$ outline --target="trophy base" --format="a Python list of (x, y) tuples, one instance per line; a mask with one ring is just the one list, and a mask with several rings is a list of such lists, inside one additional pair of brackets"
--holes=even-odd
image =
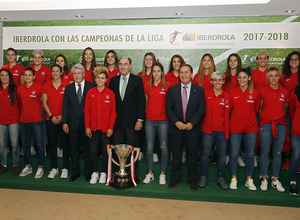
[(122, 176), (115, 173), (114, 175), (113, 173), (112, 179), (110, 183), (110, 186), (116, 189), (125, 189), (133, 187), (133, 183), (132, 183), (130, 174), (122, 175)]

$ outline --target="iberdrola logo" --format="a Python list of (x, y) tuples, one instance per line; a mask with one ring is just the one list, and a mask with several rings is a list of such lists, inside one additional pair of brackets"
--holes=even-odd
[[(195, 32), (193, 33), (188, 33), (188, 32), (182, 36), (182, 37), (181, 39), (179, 35), (181, 35), (184, 33), (182, 32), (174, 31), (174, 32), (170, 34), (170, 43), (174, 45), (178, 45), (183, 42), (186, 41), (194, 41), (195, 39)], [(181, 40), (182, 38), (182, 42)]]
[(183, 41), (194, 41), (195, 39), (195, 32), (193, 33), (186, 33), (182, 38)]

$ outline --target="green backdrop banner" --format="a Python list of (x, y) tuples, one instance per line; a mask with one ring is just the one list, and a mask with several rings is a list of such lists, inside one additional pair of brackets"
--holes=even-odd
[[(131, 57), (133, 61), (133, 73), (137, 73), (142, 70), (143, 57), (146, 52), (153, 52), (168, 72), (171, 57), (175, 54), (181, 54), (186, 62), (193, 66), (196, 73), (202, 54), (209, 53), (213, 55), (218, 71), (226, 71), (226, 59), (231, 53), (236, 52), (241, 56), (244, 67), (249, 65), (256, 69), (255, 55), (261, 50), (267, 50), (270, 55), (270, 65), (281, 66), (288, 53), (294, 50), (299, 50), (300, 46), (299, 36), (300, 32), (300, 24), (296, 16), (292, 17), (241, 18), (207, 19), (169, 19), (122, 21), (86, 21), (74, 22), (70, 21), (52, 22), (9, 22), (4, 24), (3, 31), (3, 54), (5, 54), (7, 48), (12, 47), (18, 50), (18, 63), (25, 66), (32, 64), (32, 50), (41, 48), (45, 54), (44, 65), (51, 66), (54, 62), (54, 58), (61, 53), (67, 57), (69, 67), (81, 61), (83, 48), (92, 47), (95, 52), (97, 64), (103, 65), (105, 53), (110, 49), (115, 49), (119, 57)], [(3, 56), (5, 64), (7, 59)]]

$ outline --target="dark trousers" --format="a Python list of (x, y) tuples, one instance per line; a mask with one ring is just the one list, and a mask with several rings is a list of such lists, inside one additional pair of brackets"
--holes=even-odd
[(60, 136), (63, 152), (63, 166), (62, 168), (68, 169), (69, 165), (69, 161), (70, 151), (69, 145), (68, 134), (65, 133), (62, 128), (62, 124), (53, 124), (51, 120), (46, 120), (46, 125), (48, 142), (48, 146), (50, 149), (50, 157), (52, 168), (58, 168), (57, 155), (58, 138), (60, 134)]
[(81, 143), (83, 143), (84, 158), (85, 160), (84, 172), (85, 176), (90, 176), (92, 172), (91, 171), (91, 164), (90, 151), (89, 142), (88, 138), (85, 133), (85, 129), (84, 125), (82, 125), (76, 130), (71, 130), (70, 129), (69, 134), (70, 154), (72, 167), (72, 175), (79, 175), (80, 173), (79, 161), (80, 159), (79, 155), (80, 143), (80, 139), (82, 140)]
[[(121, 125), (115, 126), (114, 131), (112, 137), (112, 141), (113, 145), (122, 144), (126, 144), (130, 145), (134, 147), (138, 147), (139, 148), (138, 144), (139, 138), (139, 131), (134, 130), (136, 129), (131, 129), (127, 127), (125, 121), (123, 120)], [(135, 168), (137, 171), (138, 163), (138, 159), (135, 163)], [(127, 163), (131, 162), (130, 161), (130, 157), (127, 158)], [(116, 168), (114, 165), (113, 169), (115, 170)], [(144, 122), (143, 125), (144, 127)], [(135, 173), (137, 173), (136, 171)]]
[(179, 131), (178, 133), (170, 135), (172, 140), (172, 164), (171, 181), (178, 182), (179, 182), (182, 174), (182, 155), (183, 147), (186, 146), (187, 151), (188, 173), (188, 180), (189, 182), (193, 181), (197, 181), (198, 177), (198, 142), (199, 138), (198, 137), (192, 138), (187, 136), (187, 131)]
[(108, 136), (107, 138), (107, 133), (102, 133), (102, 131), (100, 130), (95, 130), (97, 131), (92, 131), (92, 138), (89, 139), (90, 147), (91, 160), (92, 172), (98, 172), (98, 161), (99, 157), (98, 152), (99, 145), (100, 143), (102, 154), (102, 172), (103, 172), (107, 173), (108, 163), (108, 159), (107, 146), (109, 142), (110, 138)]

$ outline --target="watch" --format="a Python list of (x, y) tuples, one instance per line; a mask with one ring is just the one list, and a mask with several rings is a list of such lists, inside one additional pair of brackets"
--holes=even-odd
[(52, 115), (48, 117), (50, 118), (48, 119), (53, 120), (51, 119), (55, 116)]

